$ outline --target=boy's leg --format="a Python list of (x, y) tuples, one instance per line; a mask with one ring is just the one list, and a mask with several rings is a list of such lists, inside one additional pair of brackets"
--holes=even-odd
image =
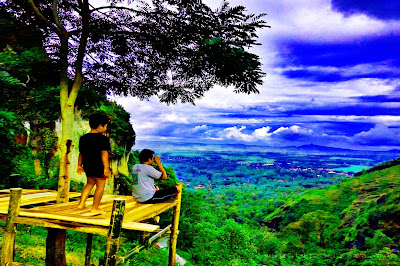
[(85, 204), (86, 200), (88, 197), (92, 189), (96, 183), (95, 184), (95, 179), (89, 178), (87, 179), (87, 183), (83, 189), (81, 194), (80, 201), (78, 207), (79, 209), (85, 208)]
[(95, 180), (96, 184), (96, 189), (94, 195), (93, 202), (92, 211), (96, 211), (100, 210), (98, 208), (102, 198), (107, 179), (97, 179)]

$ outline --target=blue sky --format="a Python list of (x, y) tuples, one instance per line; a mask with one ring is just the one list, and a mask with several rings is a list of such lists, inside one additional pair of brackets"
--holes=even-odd
[[(386, 150), (400, 147), (400, 48), (400, 0), (253, 0), (239, 1), (228, 1), (232, 6), (244, 5), (250, 13), (267, 13), (266, 20), (271, 27), (259, 31), (259, 41), (263, 44), (250, 49), (262, 58), (263, 70), (267, 73), (263, 85), (259, 87), (260, 94), (248, 95), (234, 93), (232, 88), (222, 88), (217, 86), (196, 102), (196, 106), (180, 104), (167, 106), (154, 98), (143, 101), (133, 98), (117, 98), (117, 102), (126, 108), (131, 114), (131, 121), (137, 134), (137, 145), (142, 141), (163, 140), (170, 142), (217, 143), (241, 143), (249, 145), (286, 146), (313, 144), (344, 148)], [(206, 3), (216, 9), (219, 5), (219, 1), (207, 0)]]

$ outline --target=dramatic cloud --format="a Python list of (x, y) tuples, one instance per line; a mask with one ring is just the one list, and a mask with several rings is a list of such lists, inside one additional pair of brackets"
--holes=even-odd
[(384, 66), (388, 67), (386, 71), (393, 67), (398, 66), (400, 61), (400, 53), (397, 48), (400, 44), (400, 40), (399, 36), (389, 35), (378, 37), (371, 36), (368, 38), (364, 38), (351, 43), (321, 44), (317, 44), (293, 41), (285, 43), (280, 47), (281, 55), (284, 60), (280, 64), (289, 64), (295, 66), (300, 66), (304, 65), (313, 66), (327, 66), (346, 67), (369, 63), (376, 63), (380, 66)]
[[(196, 106), (181, 104), (171, 106), (161, 103), (154, 96), (146, 101), (130, 98), (114, 98), (131, 113), (131, 121), (137, 134), (139, 146), (141, 140), (153, 140), (212, 143), (242, 143), (258, 145), (285, 146), (294, 146), (306, 144), (314, 144), (345, 148), (369, 149), (394, 148), (399, 147), (400, 115), (400, 35), (400, 1), (378, 0), (309, 0), (305, 1), (277, 0), (231, 0), (230, 5), (244, 5), (250, 13), (269, 13), (265, 18), (271, 28), (258, 31), (262, 45), (250, 50), (262, 57), (263, 69), (268, 75), (264, 78), (264, 85), (258, 87), (260, 94), (245, 95), (233, 93), (233, 89), (216, 86), (196, 102)], [(219, 7), (220, 1), (205, 0), (214, 9)]]
[(332, 0), (332, 8), (337, 11), (345, 14), (349, 16), (355, 14), (365, 14), (369, 16), (381, 19), (400, 19), (400, 2), (395, 0)]
[(353, 141), (358, 144), (372, 146), (400, 145), (400, 130), (387, 127), (387, 126), (379, 124), (372, 128), (368, 131), (364, 131), (355, 135)]

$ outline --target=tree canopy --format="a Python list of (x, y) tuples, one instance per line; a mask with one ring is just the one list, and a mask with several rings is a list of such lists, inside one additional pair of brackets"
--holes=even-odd
[(63, 42), (68, 41), (67, 57), (68, 61), (68, 78), (75, 78), (79, 71), (72, 71), (82, 66), (82, 76), (89, 82), (105, 92), (147, 98), (156, 94), (163, 102), (174, 103), (178, 101), (194, 103), (195, 99), (200, 97), (215, 84), (226, 86), (234, 85), (236, 92), (249, 93), (258, 92), (257, 85), (262, 84), (263, 74), (258, 56), (249, 52), (247, 48), (257, 44), (257, 29), (269, 26), (261, 18), (266, 14), (254, 15), (246, 15), (244, 6), (230, 7), (225, 0), (215, 12), (200, 1), (157, 0), (149, 1), (107, 1), (107, 5), (97, 6), (86, 0), (63, 1), (21, 0), (7, 0), (4, 7), (15, 14), (15, 17), (30, 25), (37, 25), (37, 18), (41, 21), (39, 25), (46, 37), (45, 46), (51, 58), (62, 63)]

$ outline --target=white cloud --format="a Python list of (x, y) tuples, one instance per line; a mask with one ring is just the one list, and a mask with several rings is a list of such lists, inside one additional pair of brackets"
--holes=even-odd
[(174, 111), (170, 112), (172, 113), (164, 114), (160, 114), (159, 117), (160, 122), (169, 122), (181, 124), (187, 124), (189, 123), (187, 117), (186, 117), (183, 115), (179, 115)]
[(276, 130), (271, 134), (276, 135), (289, 132), (290, 133), (300, 134), (304, 135), (308, 134), (312, 134), (312, 130), (301, 128), (301, 127), (297, 125), (293, 125), (289, 127), (281, 127)]
[(272, 129), (268, 126), (266, 127), (264, 127), (256, 129), (252, 135), (254, 136), (254, 138), (258, 139), (262, 139), (270, 136), (272, 134), (269, 131)]
[(372, 128), (368, 131), (364, 131), (359, 133), (355, 135), (354, 136), (352, 140), (356, 143), (364, 145), (378, 146), (385, 145), (391, 145), (395, 144), (399, 145), (400, 143), (400, 133), (398, 129), (389, 128), (388, 126), (378, 124), (373, 128)]
[(202, 125), (200, 126), (194, 126), (196, 127), (192, 129), (193, 132), (197, 132), (203, 130), (207, 130), (208, 128), (208, 126), (206, 125)]
[(329, 66), (290, 66), (282, 68), (276, 68), (276, 70), (281, 72), (288, 71), (295, 71), (300, 70), (304, 71), (317, 72), (328, 74), (339, 74), (344, 77), (350, 77), (360, 75), (372, 74), (381, 73), (385, 73), (389, 72), (395, 74), (400, 74), (400, 70), (394, 68), (388, 65), (388, 62), (379, 62), (381, 63), (367, 64), (359, 64), (352, 66), (339, 67)]
[[(272, 28), (261, 31), (261, 36), (263, 43), (268, 39), (293, 39), (317, 43), (328, 43), (351, 42), (360, 38), (373, 35), (383, 35), (393, 32), (399, 26), (399, 22), (386, 23), (377, 19), (373, 19), (361, 14), (346, 17), (342, 14), (331, 10), (330, 0), (302, 0), (298, 1), (288, 0), (268, 0), (258, 1), (254, 0), (252, 1), (246, 1), (245, 5), (249, 11), (257, 14), (263, 12), (269, 15), (265, 18)], [(242, 0), (234, 0), (229, 2), (233, 5), (241, 4)]]
[(249, 142), (262, 141), (270, 143), (273, 139), (271, 138), (273, 137), (278, 140), (281, 138), (287, 138), (289, 134), (296, 135), (300, 137), (306, 135), (312, 135), (314, 131), (307, 129), (303, 128), (297, 125), (295, 125), (288, 127), (281, 127), (270, 133), (271, 128), (268, 126), (259, 128), (250, 133), (246, 133), (242, 132), (246, 129), (246, 126), (242, 126), (239, 128), (236, 126), (227, 128), (219, 132), (219, 137), (223, 139), (233, 139), (233, 140)]
[(400, 116), (381, 115), (380, 115), (376, 116), (371, 117), (371, 121), (372, 121), (378, 124), (379, 123), (388, 126), (400, 126)]
[(133, 129), (137, 130), (150, 129), (154, 129), (158, 128), (159, 124), (160, 123), (152, 122), (146, 122), (146, 121), (142, 123), (135, 123), (135, 128)]
[(250, 135), (241, 132), (247, 127), (243, 126), (239, 128), (238, 129), (235, 125), (234, 127), (230, 127), (223, 130), (220, 135), (225, 139), (231, 139), (243, 141), (248, 142), (250, 142), (254, 140), (254, 138)]

